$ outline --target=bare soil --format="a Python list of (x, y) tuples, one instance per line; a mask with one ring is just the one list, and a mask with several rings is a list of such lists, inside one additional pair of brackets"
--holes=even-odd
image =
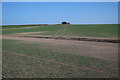
[(39, 32), (30, 32), (18, 33), (15, 34), (19, 34), (24, 35), (28, 34), (32, 34), (41, 33), (45, 33), (49, 31), (41, 31)]
[[(18, 34), (17, 37), (28, 37), (28, 38), (45, 38), (45, 39), (77, 40), (77, 41), (91, 41), (91, 42), (107, 42), (107, 43), (120, 43), (120, 40), (117, 39), (117, 38), (99, 38), (99, 37), (74, 37), (74, 36), (73, 37), (72, 36), (71, 37), (66, 37), (66, 36), (54, 36), (54, 35), (53, 36), (45, 36), (45, 35), (27, 35), (27, 33), (24, 33), (24, 35), (19, 35), (19, 34), (23, 34), (23, 33), (20, 33)], [(28, 32), (30, 34), (30, 33), (37, 33), (37, 32), (30, 32), (30, 33)], [(16, 36), (15, 34), (14, 36)], [(26, 34), (26, 35), (25, 34)]]
[(15, 28), (3, 29), (1, 30), (5, 30), (16, 29), (23, 29), (30, 28), (34, 28), (43, 27), (41, 26), (30, 26), (32, 27), (27, 27), (19, 28)]
[(117, 64), (118, 60), (118, 44), (116, 43), (101, 43), (95, 42), (79, 41), (69, 40), (69, 41), (67, 40), (51, 39), (35, 38), (20, 37), (8, 36), (4, 36), (6, 35), (2, 36), (3, 39), (18, 40), (28, 41), (33, 43), (37, 42), (35, 43), (44, 43), (48, 45), (49, 45), (48, 48), (53, 47), (61, 51), (66, 52), (70, 54), (82, 55), (87, 56), (91, 56), (91, 57), (103, 59), (111, 62), (115, 64)]

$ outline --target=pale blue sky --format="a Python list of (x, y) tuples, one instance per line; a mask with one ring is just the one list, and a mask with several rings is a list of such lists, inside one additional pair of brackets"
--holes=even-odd
[(62, 22), (63, 21), (67, 21), (71, 23), (72, 24), (117, 24), (118, 22), (118, 3), (116, 2), (3, 2), (2, 5), (2, 21), (3, 25), (24, 24), (58, 24)]
[(120, 0), (2, 0), (2, 2), (119, 2)]

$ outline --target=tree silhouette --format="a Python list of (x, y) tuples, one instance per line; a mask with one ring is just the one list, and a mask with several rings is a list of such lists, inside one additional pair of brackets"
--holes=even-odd
[(71, 23), (63, 22), (61, 23), (64, 24), (69, 24)]
[(62, 24), (67, 24), (67, 22), (62, 22)]

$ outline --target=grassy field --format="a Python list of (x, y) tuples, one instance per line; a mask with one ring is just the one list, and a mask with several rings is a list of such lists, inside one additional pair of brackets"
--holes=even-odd
[[(117, 49), (115, 49), (117, 44), (113, 43), (90, 43), (82, 42), (80, 43), (76, 41), (70, 41), (72, 42), (61, 40), (56, 40), (36, 39), (28, 38), (24, 39), (16, 37), (16, 39), (11, 38), (7, 39), (2, 38), (2, 61), (3, 59), (2, 67), (2, 71), (3, 77), (12, 78), (116, 78), (117, 76), (118, 71), (116, 59)], [(3, 33), (2, 31), (3, 36), (7, 36), (10, 37), (10, 35), (50, 35), (55, 36), (53, 35), (66, 36), (93, 37), (116, 38), (118, 35), (118, 25), (116, 24), (108, 24), (104, 25), (100, 24), (102, 25), (58, 25), (38, 26), (8, 26), (2, 27)], [(95, 57), (94, 54), (99, 56), (101, 57)], [(90, 52), (92, 56), (88, 55)], [(27, 33), (28, 34), (23, 34), (23, 33)], [(100, 53), (101, 54), (96, 54), (96, 53)], [(110, 54), (110, 55), (107, 54), (111, 53)], [(108, 57), (109, 59), (106, 58)]]
[[(118, 25), (116, 24), (107, 24), (103, 25), (69, 25), (65, 26), (61, 25), (54, 25), (46, 26), (42, 26), (36, 27), (38, 26), (34, 26), (31, 28), (27, 28), (21, 29), (20, 27), (16, 26), (13, 27), (17, 29), (13, 29), (10, 27), (6, 28), (8, 27), (3, 27), (3, 34), (14, 34), (18, 33), (33, 32), (41, 32), (41, 33), (28, 34), (31, 35), (58, 35), (71, 36), (75, 36), (90, 37), (106, 37), (111, 38), (115, 37), (114, 38), (118, 36)], [(21, 27), (25, 27), (27, 26), (23, 26)], [(47, 32), (42, 32), (44, 31), (45, 31)]]
[[(52, 47), (48, 44), (40, 43), (32, 43), (24, 41), (12, 40), (3, 40), (3, 75), (7, 77), (66, 77), (71, 78), (75, 77), (90, 78), (95, 78), (100, 77), (98, 78), (107, 77), (116, 77), (111, 74), (117, 74), (117, 69), (113, 67), (105, 61), (101, 59), (94, 58), (86, 56), (82, 56), (73, 54), (65, 53), (59, 50), (55, 49), (55, 47), (50, 48)], [(80, 68), (80, 66), (84, 67), (85, 68)], [(105, 72), (109, 72), (110, 73), (103, 73)], [(104, 71), (104, 72), (100, 72), (100, 71)], [(30, 57), (31, 56), (33, 57)], [(94, 70), (91, 70), (92, 69)]]

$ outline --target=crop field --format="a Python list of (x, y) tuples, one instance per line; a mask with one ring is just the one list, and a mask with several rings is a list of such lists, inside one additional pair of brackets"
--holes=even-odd
[(118, 76), (118, 44), (116, 43), (95, 42), (84, 41), (64, 40), (54, 39), (36, 38), (18, 37), (21, 36), (27, 35), (36, 36), (41, 36), (39, 35), (46, 36), (55, 36), (76, 37), (92, 37), (97, 38), (95, 37), (102, 38), (117, 39), (118, 33), (118, 25), (112, 24), (107, 24), (105, 25), (51, 25), (43, 26), (45, 25), (39, 26), (10, 26), (2, 27), (2, 37), (3, 35), (2, 42), (2, 62), (3, 60), (2, 67), (2, 72), (3, 78), (117, 78)]
[[(22, 34), (26, 33), (27, 35), (58, 35), (62, 36), (60, 35), (64, 36), (62, 35), (67, 36), (76, 36), (91, 37), (107, 37), (114, 38), (118, 36), (118, 25), (116, 24), (108, 24), (104, 25), (102, 24), (100, 25), (65, 25), (67, 26), (61, 25), (57, 25), (41, 26), (33, 26), (27, 27), (29, 26), (24, 26), (20, 27), (20, 26), (7, 27), (3, 27), (3, 34), (18, 34), (16, 33)], [(28, 31), (28, 34), (27, 33)]]

